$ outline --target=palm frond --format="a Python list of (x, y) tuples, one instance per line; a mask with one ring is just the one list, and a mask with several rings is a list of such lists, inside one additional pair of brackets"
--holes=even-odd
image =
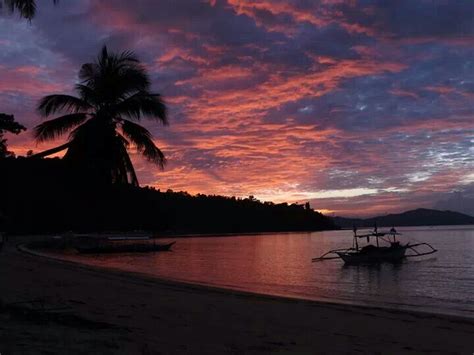
[(132, 51), (122, 51), (118, 57), (118, 60), (122, 62), (130, 62), (139, 63), (139, 60), (135, 53)]
[(163, 170), (165, 166), (167, 161), (163, 152), (150, 140), (149, 144), (145, 144), (145, 148), (142, 152), (142, 153), (147, 159), (147, 160), (156, 164)]
[(100, 65), (105, 68), (106, 67), (115, 67), (119, 68), (123, 65), (131, 65), (139, 63), (139, 59), (133, 51), (124, 51), (118, 54), (116, 53), (109, 53), (107, 46), (103, 46), (100, 54), (98, 58), (96, 63)]
[(101, 98), (98, 94), (96, 90), (95, 90), (91, 87), (87, 85), (81, 84), (76, 84), (75, 87), (75, 91), (79, 93), (80, 98), (92, 106), (99, 106), (101, 102)]
[(92, 79), (98, 75), (98, 68), (97, 64), (93, 63), (87, 63), (82, 65), (78, 75), (81, 80), (85, 82), (86, 82)]
[(167, 109), (165, 104), (162, 99), (161, 95), (157, 94), (151, 94), (147, 92), (139, 92), (124, 100), (115, 106), (115, 111), (117, 115), (122, 115), (135, 120), (140, 120), (142, 116), (144, 116), (155, 119), (166, 125), (168, 124), (167, 113)]
[(123, 85), (120, 87), (123, 91), (124, 95), (131, 92), (141, 91), (145, 91), (150, 88), (151, 84), (149, 77), (144, 67), (140, 65), (135, 64), (125, 66), (121, 69), (119, 73), (120, 81)]
[(74, 113), (66, 115), (50, 120), (44, 122), (34, 128), (34, 135), (37, 141), (40, 142), (51, 140), (59, 137), (71, 129), (83, 123), (87, 118), (87, 113)]
[(30, 20), (35, 16), (36, 12), (36, 1), (34, 0), (4, 0), (4, 2), (6, 6), (11, 13), (13, 13), (17, 10), (20, 15), (20, 16), (28, 20)]
[(103, 97), (103, 100), (109, 103), (115, 104), (141, 91), (145, 92), (149, 90), (151, 84), (150, 83), (148, 76), (143, 68), (137, 67), (126, 67), (119, 70), (108, 73), (105, 75), (102, 74), (93, 80), (88, 81), (85, 85), (92, 87), (99, 94)]
[(128, 138), (136, 147), (138, 151), (142, 154), (150, 161), (158, 165), (163, 169), (166, 162), (165, 157), (161, 150), (154, 144), (151, 133), (145, 128), (133, 122), (126, 120), (121, 120), (121, 128), (124, 136)]
[[(35, 0), (3, 0), (4, 4), (11, 13), (18, 11), (21, 17), (31, 21), (35, 15), (37, 9)], [(53, 0), (53, 3), (56, 4), (60, 1), (58, 0)], [(1, 1), (0, 3), (0, 9), (1, 7)]]
[(40, 115), (46, 117), (57, 112), (63, 111), (71, 113), (77, 113), (80, 111), (88, 111), (93, 107), (83, 99), (68, 95), (50, 95), (41, 99), (38, 105), (37, 110)]
[(82, 84), (96, 91), (98, 95), (108, 102), (116, 102), (129, 96), (139, 91), (144, 91), (149, 89), (151, 84), (149, 77), (143, 65), (141, 65), (138, 59), (132, 51), (126, 51), (119, 54), (109, 53), (107, 47), (104, 47), (95, 62), (84, 64), (79, 73), (79, 77), (82, 81)]

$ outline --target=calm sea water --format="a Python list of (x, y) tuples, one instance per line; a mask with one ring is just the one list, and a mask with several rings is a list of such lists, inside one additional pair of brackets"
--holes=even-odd
[(398, 265), (386, 264), (375, 266), (344, 266), (340, 260), (312, 263), (311, 259), (331, 249), (350, 246), (352, 242), (352, 231), (338, 231), (210, 238), (196, 238), (178, 239), (173, 252), (135, 255), (131, 254), (94, 256), (72, 256), (76, 260), (88, 264), (142, 273), (158, 277), (261, 293), (325, 301), (376, 306), (461, 315), (474, 318), (474, 227), (420, 227), (398, 228), (404, 234), (399, 240), (413, 242), (422, 241), (430, 243), (440, 251), (433, 255), (410, 259)]

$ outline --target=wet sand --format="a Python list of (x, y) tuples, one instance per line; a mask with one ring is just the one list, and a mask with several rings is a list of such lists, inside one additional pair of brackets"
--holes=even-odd
[(173, 283), (114, 271), (97, 269), (26, 254), (17, 250), (15, 245), (30, 238), (11, 238), (8, 246), (0, 254), (0, 354), (182, 354), (248, 354), (277, 352), (290, 354), (379, 353), (389, 354), (412, 353), (472, 354), (474, 350), (474, 320), (455, 317), (353, 306), (337, 305), (265, 296)]

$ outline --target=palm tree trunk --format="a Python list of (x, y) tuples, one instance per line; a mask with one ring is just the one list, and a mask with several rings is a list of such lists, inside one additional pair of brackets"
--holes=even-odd
[(57, 147), (45, 151), (35, 154), (31, 155), (30, 158), (42, 158), (59, 152), (68, 148), (70, 144), (69, 142), (67, 143), (66, 143)]

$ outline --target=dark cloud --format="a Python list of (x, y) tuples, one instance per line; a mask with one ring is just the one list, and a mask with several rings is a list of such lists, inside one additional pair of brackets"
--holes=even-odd
[(448, 1), (444, 0), (422, 0), (418, 1), (406, 0), (391, 1), (379, 0), (360, 0), (355, 5), (348, 2), (337, 4), (336, 8), (342, 13), (344, 20), (352, 24), (357, 24), (375, 30), (381, 35), (399, 38), (429, 37), (440, 38), (450, 38), (470, 36), (474, 36), (474, 3), (469, 0)]

